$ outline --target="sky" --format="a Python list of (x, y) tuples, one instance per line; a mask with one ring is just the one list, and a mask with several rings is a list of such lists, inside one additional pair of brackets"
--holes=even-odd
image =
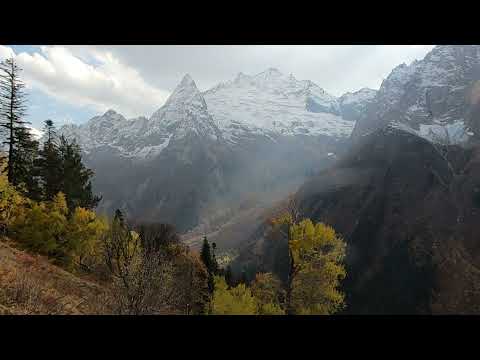
[(128, 46), (84, 45), (52, 46), (0, 45), (0, 60), (14, 56), (22, 70), (21, 77), (25, 83), (28, 96), (28, 119), (34, 127), (41, 128), (44, 120), (51, 119), (59, 126), (68, 123), (80, 124), (110, 109), (117, 111), (126, 117), (149, 116), (162, 105), (186, 73), (190, 74), (201, 91), (206, 90), (221, 82), (233, 79), (240, 71), (251, 76), (273, 67), (285, 74), (293, 74), (298, 80), (311, 80), (334, 96), (366, 87), (377, 89), (395, 66), (422, 58), (432, 49), (433, 45), (324, 45), (308, 46), (281, 45), (195, 46), (155, 45)]

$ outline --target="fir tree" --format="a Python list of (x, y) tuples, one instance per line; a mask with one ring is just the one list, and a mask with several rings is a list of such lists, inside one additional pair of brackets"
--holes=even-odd
[(88, 209), (92, 209), (96, 207), (101, 198), (93, 194), (91, 180), (94, 174), (92, 170), (86, 168), (82, 161), (81, 153), (79, 145), (74, 141), (70, 142), (62, 135), (60, 139), (59, 150), (61, 162), (61, 190), (66, 196), (69, 209), (73, 209), (76, 207), (82, 207)]
[(43, 192), (43, 198), (46, 200), (51, 200), (57, 193), (61, 191), (62, 174), (61, 173), (61, 162), (57, 139), (54, 125), (52, 120), (46, 120), (44, 123), (45, 141), (42, 150), (39, 151), (39, 156), (37, 160), (37, 166)]
[(200, 256), (202, 261), (204, 264), (208, 272), (211, 272), (212, 266), (212, 260), (210, 244), (209, 243), (206, 236), (205, 235), (202, 247)]
[(219, 269), (215, 254), (216, 248), (216, 243), (214, 242), (212, 242), (211, 251), (211, 263), (212, 268), (211, 270), (214, 275), (218, 275), (219, 273)]
[(211, 294), (214, 290), (214, 266), (212, 254), (210, 244), (209, 244), (206, 236), (205, 236), (201, 251), (200, 257), (206, 268), (208, 273), (208, 288)]
[(124, 227), (125, 223), (124, 220), (124, 216), (121, 210), (116, 208), (114, 216), (114, 221), (118, 223), (120, 226)]
[(34, 172), (34, 161), (38, 148), (38, 143), (34, 141), (30, 132), (27, 126), (28, 122), (24, 119), (26, 112), (26, 95), (24, 91), (25, 84), (19, 79), (20, 69), (13, 58), (4, 60), (0, 64), (0, 127), (2, 127), (5, 133), (5, 140), (2, 142), (8, 147), (8, 162), (6, 167), (7, 177), (10, 183), (16, 186), (22, 183), (26, 184), (26, 190), (34, 193), (37, 191), (36, 178)]
[(36, 162), (38, 154), (38, 142), (32, 138), (29, 128), (20, 128), (16, 130), (17, 136), (17, 149), (14, 153), (14, 163), (13, 170), (17, 184), (23, 184), (24, 188), (23, 189), (25, 194), (30, 198), (34, 200), (41, 200), (41, 188), (39, 182), (39, 174), (36, 166)]

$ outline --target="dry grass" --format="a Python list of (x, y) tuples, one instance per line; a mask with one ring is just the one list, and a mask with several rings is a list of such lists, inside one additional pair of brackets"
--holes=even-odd
[(15, 248), (5, 239), (0, 239), (0, 314), (92, 314), (105, 313), (102, 301), (105, 290), (97, 284), (74, 275), (52, 264), (44, 257), (31, 255)]

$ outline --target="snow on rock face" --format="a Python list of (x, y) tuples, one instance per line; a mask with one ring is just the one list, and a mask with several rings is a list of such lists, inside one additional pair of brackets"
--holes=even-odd
[(366, 105), (375, 95), (375, 90), (365, 89), (336, 98), (309, 80), (298, 80), (292, 75), (286, 76), (276, 69), (271, 68), (254, 76), (239, 73), (235, 79), (221, 83), (211, 89), (201, 93), (190, 75), (186, 74), (163, 106), (152, 115), (150, 119), (143, 117), (128, 119), (112, 110), (91, 119), (83, 125), (65, 125), (60, 132), (68, 137), (77, 139), (87, 153), (98, 148), (106, 148), (125, 157), (148, 159), (158, 155), (172, 143), (189, 135), (195, 136), (212, 141), (223, 141), (233, 145), (254, 137), (261, 137), (273, 142), (277, 136), (294, 136), (299, 135), (316, 136), (320, 135), (341, 138), (350, 136), (355, 122), (364, 110)]
[(367, 105), (374, 101), (377, 91), (372, 89), (367, 88), (363, 88), (356, 92), (348, 92), (340, 97), (338, 100), (341, 110), (342, 117), (347, 120), (354, 121), (358, 120), (364, 115)]
[(190, 132), (199, 135), (208, 137), (215, 140), (220, 136), (219, 131), (212, 117), (207, 109), (207, 105), (202, 95), (197, 88), (195, 83), (191, 77), (187, 74), (171, 95), (165, 104), (156, 112), (151, 116), (150, 123), (153, 129), (162, 130), (172, 134), (175, 139), (181, 138)]
[(87, 153), (98, 147), (107, 147), (125, 157), (133, 157), (143, 159), (148, 159), (157, 156), (169, 145), (171, 141), (180, 139), (189, 134), (207, 137), (215, 141), (220, 135), (211, 116), (208, 112), (206, 103), (191, 77), (186, 75), (163, 106), (148, 119), (143, 117), (128, 120), (111, 109), (101, 116), (96, 116), (83, 125), (68, 125), (61, 128), (61, 133), (70, 138), (76, 138)]
[(480, 79), (480, 45), (445, 45), (435, 47), (423, 60), (415, 61), (409, 65), (404, 64), (397, 66), (383, 82), (373, 103), (368, 105), (365, 118), (358, 122), (353, 133), (353, 137), (370, 132), (391, 122), (400, 122), (411, 128), (414, 132), (431, 140), (427, 134), (434, 133), (437, 138), (443, 134), (443, 141), (451, 141), (455, 143), (465, 140), (465, 136), (447, 136), (454, 128), (458, 129), (461, 123), (464, 129), (463, 133), (469, 132), (468, 128), (472, 126), (471, 122), (468, 118), (469, 106), (466, 99), (473, 84)]
[(340, 116), (340, 110), (336, 98), (330, 95), (311, 81), (298, 81), (293, 75), (285, 76), (276, 69), (271, 68), (253, 77), (240, 72), (234, 80), (222, 83), (207, 91), (203, 94), (209, 110), (222, 132), (226, 133), (226, 138), (234, 138), (237, 134), (231, 137), (233, 131), (242, 128), (246, 131), (270, 133), (282, 135), (325, 135), (337, 137), (348, 137), (354, 125)]

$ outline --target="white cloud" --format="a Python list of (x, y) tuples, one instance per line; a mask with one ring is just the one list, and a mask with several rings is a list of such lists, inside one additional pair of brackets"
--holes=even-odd
[(234, 78), (239, 71), (251, 75), (261, 72), (270, 67), (275, 67), (285, 74), (293, 74), (296, 78), (312, 80), (329, 92), (338, 96), (348, 91), (354, 91), (364, 87), (378, 88), (383, 78), (386, 78), (392, 69), (403, 62), (409, 63), (415, 59), (422, 59), (434, 45), (254, 45), (188, 46), (173, 45), (157, 46), (72, 46), (68, 48), (80, 57), (91, 53), (108, 51), (127, 65), (138, 70), (142, 77), (158, 88), (172, 90), (185, 73), (190, 73), (200, 89), (205, 90), (223, 81)]
[(13, 50), (9, 47), (0, 45), (0, 61), (6, 59), (6, 58), (10, 58), (14, 56), (15, 55)]
[[(40, 51), (31, 54), (24, 52), (15, 55), (20, 67), (24, 70), (24, 78), (27, 86), (37, 88), (51, 96), (73, 105), (90, 107), (100, 112), (112, 108), (129, 117), (143, 115), (148, 115), (154, 111), (166, 100), (168, 93), (150, 85), (139, 75), (138, 71), (124, 64), (117, 58), (107, 51), (95, 53), (96, 64), (92, 65), (80, 57), (74, 55), (68, 48), (60, 46), (41, 46)], [(10, 47), (0, 46), (0, 56), (7, 54), (11, 55), (13, 51)]]
[[(41, 46), (34, 53), (21, 52), (15, 55), (24, 72), (24, 79), (28, 86), (38, 89), (62, 101), (80, 107), (87, 107), (99, 112), (112, 108), (129, 117), (144, 115), (148, 116), (160, 107), (185, 73), (190, 73), (201, 90), (205, 90), (221, 82), (234, 78), (238, 72), (255, 75), (269, 67), (275, 67), (286, 74), (292, 73), (296, 78), (312, 80), (329, 92), (336, 96), (365, 87), (377, 88), (395, 66), (423, 58), (428, 51), (432, 49), (433, 45), (348, 45), (288, 46), (284, 45), (258, 46), (97, 46)], [(13, 50), (6, 46), (0, 46), (0, 58), (13, 55)]]

